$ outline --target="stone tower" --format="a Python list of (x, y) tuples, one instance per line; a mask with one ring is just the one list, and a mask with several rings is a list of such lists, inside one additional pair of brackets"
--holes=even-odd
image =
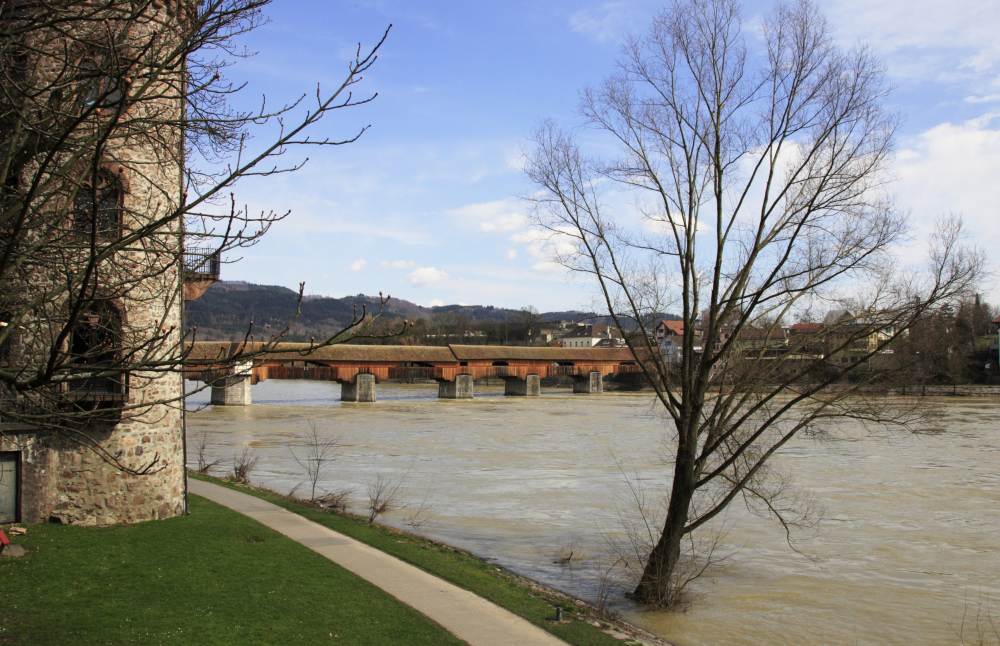
[[(9, 119), (38, 123), (49, 130), (44, 137), (17, 139), (6, 149), (24, 152), (9, 165), (4, 213), (21, 213), (12, 267), (0, 267), (2, 278), (0, 304), (0, 370), (7, 370), (0, 410), (0, 523), (49, 521), (89, 525), (129, 523), (183, 514), (186, 496), (182, 376), (177, 364), (180, 354), (185, 271), (183, 249), (184, 153), (183, 129), (185, 102), (183, 34), (194, 18), (195, 0), (93, 0), (67, 4), (58, 32), (48, 20), (29, 25), (19, 43), (4, 43), (18, 99)], [(14, 2), (3, 20), (33, 21), (32, 2)], [(87, 19), (75, 20), (73, 12), (92, 12)]]

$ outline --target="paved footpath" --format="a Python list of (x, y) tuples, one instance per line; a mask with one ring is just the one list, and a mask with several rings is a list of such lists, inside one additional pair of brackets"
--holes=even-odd
[(378, 587), (431, 619), (459, 638), (474, 646), (501, 646), (566, 645), (561, 640), (514, 614), (482, 598), (383, 552), (256, 497), (203, 481), (189, 479), (189, 487), (191, 492), (245, 515), (313, 550)]

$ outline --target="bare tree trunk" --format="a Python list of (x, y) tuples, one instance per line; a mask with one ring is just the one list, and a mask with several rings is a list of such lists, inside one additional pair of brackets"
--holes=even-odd
[(674, 590), (672, 586), (681, 556), (681, 543), (686, 533), (686, 524), (695, 492), (689, 455), (683, 461), (679, 453), (673, 477), (667, 515), (661, 536), (651, 551), (639, 582), (632, 594), (633, 599), (642, 603), (660, 607), (672, 605)]

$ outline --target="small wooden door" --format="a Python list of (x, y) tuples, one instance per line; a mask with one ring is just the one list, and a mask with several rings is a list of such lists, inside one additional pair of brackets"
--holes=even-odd
[(19, 500), (19, 453), (13, 452), (1, 452), (0, 457), (0, 523), (18, 522)]

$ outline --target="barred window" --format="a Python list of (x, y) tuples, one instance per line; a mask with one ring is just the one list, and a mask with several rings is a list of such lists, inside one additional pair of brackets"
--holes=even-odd
[(70, 342), (70, 358), (74, 376), (69, 383), (70, 390), (78, 393), (90, 395), (119, 395), (124, 393), (125, 385), (124, 372), (119, 369), (122, 327), (122, 316), (117, 307), (107, 302), (95, 302), (81, 313), (73, 330)]
[(101, 237), (116, 237), (120, 235), (122, 220), (123, 193), (120, 182), (111, 171), (103, 170), (98, 173), (96, 184), (82, 186), (74, 198), (73, 212), (74, 228), (79, 233), (89, 235), (96, 225), (96, 234)]

